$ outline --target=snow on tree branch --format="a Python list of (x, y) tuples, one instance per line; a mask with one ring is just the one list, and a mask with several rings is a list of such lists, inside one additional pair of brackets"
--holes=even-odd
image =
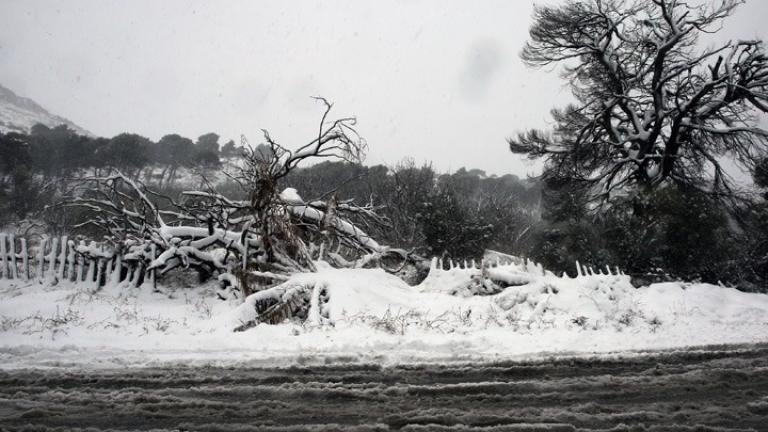
[(741, 2), (730, 0), (699, 6), (672, 0), (609, 1), (585, 0), (553, 6), (536, 7), (529, 40), (522, 53), (523, 60), (533, 67), (561, 64), (577, 102), (565, 108), (552, 110), (556, 126), (552, 131), (526, 131), (508, 140), (511, 151), (546, 158), (547, 173), (583, 182), (591, 187), (593, 198), (607, 198), (620, 189), (635, 185), (648, 189), (670, 181), (713, 193), (734, 190), (731, 180), (723, 174), (718, 160), (730, 156), (749, 169), (759, 155), (768, 151), (768, 133), (756, 125), (755, 112), (768, 112), (768, 62), (762, 41), (740, 40), (701, 50), (697, 38), (704, 32), (715, 32)]

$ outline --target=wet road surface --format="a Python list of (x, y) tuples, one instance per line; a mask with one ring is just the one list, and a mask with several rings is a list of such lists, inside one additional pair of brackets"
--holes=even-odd
[(512, 431), (768, 431), (768, 344), (744, 347), (712, 347), (700, 350), (646, 354), (624, 359), (558, 359), (478, 364), (384, 366), (355, 364), (274, 368), (171, 367), (89, 371), (60, 369), (0, 371), (0, 430), (16, 431), (83, 430), (274, 431), (400, 430), (407, 431), (443, 430)]

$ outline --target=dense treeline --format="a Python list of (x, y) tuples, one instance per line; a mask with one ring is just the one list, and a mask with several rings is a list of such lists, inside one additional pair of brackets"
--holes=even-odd
[(52, 128), (39, 124), (32, 128), (29, 134), (10, 133), (0, 136), (0, 223), (6, 223), (13, 219), (22, 219), (40, 212), (46, 204), (52, 203), (55, 197), (66, 193), (70, 178), (86, 175), (104, 175), (117, 168), (131, 177), (166, 186), (172, 185), (177, 178), (179, 168), (210, 170), (221, 166), (221, 158), (238, 154), (234, 142), (230, 141), (220, 148), (218, 135), (214, 133), (203, 134), (195, 141), (173, 134), (162, 137), (157, 143), (137, 134), (124, 133), (111, 138), (80, 136), (64, 125)]
[(390, 220), (389, 226), (376, 232), (376, 237), (386, 243), (412, 249), (426, 256), (448, 256), (456, 258), (478, 258), (486, 248), (524, 255), (531, 246), (525, 242), (525, 234), (539, 219), (539, 187), (537, 183), (520, 179), (514, 175), (488, 176), (482, 171), (461, 169), (449, 174), (438, 174), (429, 165), (419, 166), (407, 160), (393, 167), (377, 166), (368, 167), (338, 162), (325, 162), (295, 171), (286, 180), (286, 185), (295, 188), (308, 198), (335, 193), (339, 199), (353, 199), (358, 203), (369, 203), (380, 207), (379, 212)]
[(64, 125), (52, 128), (40, 124), (33, 126), (29, 134), (10, 133), (4, 136), (0, 156), (7, 161), (17, 157), (30, 171), (50, 177), (66, 177), (88, 168), (98, 175), (103, 168), (117, 168), (128, 174), (135, 176), (142, 170), (151, 166), (161, 166), (168, 167), (168, 171), (163, 173), (172, 179), (174, 170), (180, 167), (219, 167), (221, 158), (231, 156), (237, 153), (234, 142), (230, 141), (220, 148), (219, 137), (216, 133), (203, 134), (195, 141), (176, 134), (170, 134), (163, 137), (156, 143), (145, 137), (135, 134), (123, 133), (111, 138), (97, 138), (79, 135)]
[[(583, 190), (571, 180), (547, 176), (545, 181), (524, 180), (513, 175), (489, 176), (479, 170), (460, 169), (452, 173), (438, 173), (431, 167), (406, 160), (394, 166), (366, 166), (343, 162), (325, 162), (292, 171), (279, 187), (295, 187), (305, 200), (332, 197), (375, 206), (391, 222), (386, 227), (370, 226), (368, 231), (383, 243), (405, 248), (424, 256), (479, 257), (486, 248), (536, 259), (553, 271), (573, 273), (575, 260), (598, 266), (618, 266), (642, 280), (672, 278), (730, 283), (745, 289), (763, 289), (768, 268), (768, 160), (763, 162), (754, 173), (755, 186), (763, 191), (735, 209), (696, 191), (670, 186), (641, 195), (630, 195), (607, 208), (595, 212)], [(204, 173), (210, 186), (233, 198), (245, 198), (223, 173), (228, 163), (236, 163), (240, 150), (231, 142), (220, 148), (217, 134), (202, 135), (196, 142), (178, 135), (167, 135), (156, 143), (135, 134), (122, 134), (110, 139), (79, 136), (66, 129), (36, 126), (29, 135), (0, 134), (0, 225), (31, 219), (45, 222), (48, 229), (85, 232), (86, 228), (72, 229), (80, 216), (75, 212), (44, 212), (45, 206), (54, 203), (67, 191), (68, 179), (86, 175), (105, 175), (116, 168), (165, 195), (175, 198), (182, 187), (198, 187), (201, 183), (191, 172)], [(182, 184), (195, 177), (198, 184)]]
[(486, 177), (481, 171), (461, 169), (451, 174), (437, 174), (428, 166), (418, 167), (411, 163), (400, 164), (392, 169), (327, 163), (300, 170), (288, 180), (290, 184), (311, 197), (333, 191), (334, 185), (345, 184), (336, 191), (340, 197), (353, 198), (360, 202), (375, 196), (384, 207), (383, 211), (393, 222), (393, 229), (378, 234), (392, 243), (421, 249), (427, 255), (446, 255), (459, 258), (476, 257), (486, 248), (532, 258), (554, 271), (574, 274), (576, 261), (601, 267), (616, 266), (635, 277), (637, 283), (678, 279), (728, 284), (747, 290), (765, 290), (768, 272), (768, 163), (766, 158), (754, 173), (755, 194), (745, 194), (737, 207), (728, 206), (710, 195), (673, 185), (637, 195), (628, 195), (606, 208), (596, 208), (579, 184), (572, 180), (547, 177), (541, 181), (521, 180), (514, 176)]
[[(280, 187), (295, 187), (306, 200), (334, 196), (339, 200), (353, 199), (357, 203), (375, 205), (390, 222), (385, 229), (371, 227), (372, 233), (384, 243), (405, 247), (425, 255), (440, 255), (460, 258), (478, 257), (487, 248), (522, 254), (525, 235), (538, 219), (539, 189), (537, 184), (511, 175), (488, 177), (483, 171), (461, 169), (451, 174), (438, 174), (429, 165), (417, 166), (410, 160), (393, 167), (380, 165), (368, 167), (344, 162), (326, 162), (293, 171)], [(77, 216), (63, 213), (45, 214), (43, 209), (67, 193), (68, 179), (90, 175), (103, 176), (116, 169), (151, 186), (163, 195), (174, 196), (184, 187), (199, 187), (200, 176), (186, 176), (195, 179), (196, 184), (180, 184), (176, 181), (182, 172), (204, 174), (206, 184), (233, 198), (243, 198), (242, 191), (223, 175), (226, 163), (236, 164), (241, 151), (231, 141), (220, 148), (217, 134), (202, 135), (196, 142), (175, 134), (165, 136), (156, 143), (142, 136), (125, 133), (109, 139), (80, 136), (65, 127), (50, 128), (40, 125), (34, 127), (29, 135), (11, 133), (0, 137), (0, 222), (6, 224), (10, 221), (33, 217), (47, 217), (47, 226), (62, 229), (78, 222)]]
[(768, 274), (768, 206), (765, 199), (768, 184), (755, 175), (756, 188), (762, 188), (763, 194), (746, 195), (738, 206), (729, 206), (708, 194), (671, 184), (654, 190), (622, 197), (606, 208), (595, 211), (580, 189), (571, 182), (548, 179), (543, 185), (541, 231), (531, 254), (538, 257), (550, 268), (566, 269), (577, 259), (583, 262), (616, 265), (628, 273), (640, 276), (640, 282), (677, 279), (734, 285), (746, 290), (765, 290)]

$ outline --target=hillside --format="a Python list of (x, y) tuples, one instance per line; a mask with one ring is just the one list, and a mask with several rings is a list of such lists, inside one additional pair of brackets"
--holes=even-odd
[(24, 133), (28, 133), (33, 125), (40, 123), (50, 127), (55, 127), (63, 124), (80, 134), (91, 136), (91, 133), (67, 119), (51, 113), (31, 99), (19, 96), (9, 89), (0, 85), (0, 133), (17, 132)]

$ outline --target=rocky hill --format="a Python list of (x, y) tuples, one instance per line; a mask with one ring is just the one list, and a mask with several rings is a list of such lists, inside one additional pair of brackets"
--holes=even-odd
[(33, 125), (40, 123), (50, 127), (54, 127), (64, 124), (78, 133), (82, 135), (92, 135), (91, 133), (67, 119), (51, 113), (31, 99), (19, 96), (9, 89), (0, 85), (0, 133), (17, 132), (28, 133)]

